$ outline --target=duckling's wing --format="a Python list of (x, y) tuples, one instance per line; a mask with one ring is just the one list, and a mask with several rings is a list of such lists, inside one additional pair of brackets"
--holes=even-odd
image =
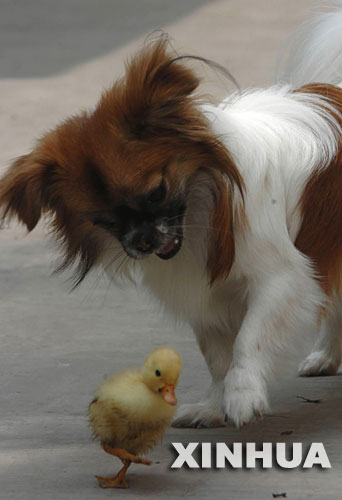
[(153, 448), (161, 438), (166, 429), (170, 423), (168, 419), (155, 419), (148, 421), (140, 420), (130, 413), (130, 412), (118, 407), (114, 401), (103, 401), (95, 398), (89, 407), (89, 421), (92, 428), (94, 437), (98, 439), (103, 443), (110, 444), (112, 447), (123, 448), (132, 453), (137, 454), (143, 453)]
[(105, 401), (95, 398), (90, 405), (88, 413), (89, 417), (89, 422), (92, 429), (94, 437), (98, 438), (102, 442), (110, 443), (114, 446), (120, 447), (122, 439), (124, 439), (128, 431), (128, 417), (125, 412), (118, 408), (114, 401)]
[(160, 441), (170, 422), (164, 419), (156, 419), (152, 423), (151, 421), (142, 423), (131, 422), (129, 426), (129, 432), (126, 437), (126, 440), (129, 440), (129, 444), (130, 448), (134, 450), (134, 452), (139, 454), (147, 452), (151, 449)]

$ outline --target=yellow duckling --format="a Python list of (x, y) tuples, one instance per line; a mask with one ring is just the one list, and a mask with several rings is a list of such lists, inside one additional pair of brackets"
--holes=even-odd
[(174, 415), (177, 402), (174, 390), (177, 386), (181, 367), (181, 357), (175, 350), (167, 346), (155, 348), (147, 358), (140, 371), (129, 370), (113, 376), (106, 380), (97, 390), (94, 398), (89, 407), (89, 420), (95, 437), (100, 440), (104, 451), (121, 459), (124, 465), (117, 475), (112, 477), (106, 477), (96, 476), (101, 487), (106, 488), (114, 487), (119, 488), (128, 488), (125, 477), (126, 471), (132, 462), (141, 464), (150, 465), (151, 461), (140, 456), (156, 444), (169, 426)]

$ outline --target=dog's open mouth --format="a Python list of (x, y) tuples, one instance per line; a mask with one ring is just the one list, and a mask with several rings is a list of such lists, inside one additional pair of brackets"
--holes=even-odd
[(177, 254), (180, 249), (182, 245), (183, 237), (183, 235), (181, 231), (181, 229), (177, 235), (178, 236), (173, 236), (161, 247), (154, 251), (155, 254), (160, 258), (164, 260), (170, 259), (171, 258)]

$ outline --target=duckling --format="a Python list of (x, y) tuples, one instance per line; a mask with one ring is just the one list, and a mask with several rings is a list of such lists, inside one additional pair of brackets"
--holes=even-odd
[(122, 461), (123, 466), (116, 476), (110, 477), (96, 476), (100, 486), (104, 488), (128, 488), (125, 476), (128, 468), (132, 462), (147, 465), (153, 462), (140, 456), (155, 446), (169, 426), (174, 415), (177, 401), (174, 391), (177, 386), (181, 367), (181, 358), (178, 352), (167, 346), (162, 346), (153, 350), (140, 370), (128, 370), (107, 379), (96, 391), (95, 397), (89, 406), (89, 421), (95, 438), (99, 439), (105, 452), (117, 457)]

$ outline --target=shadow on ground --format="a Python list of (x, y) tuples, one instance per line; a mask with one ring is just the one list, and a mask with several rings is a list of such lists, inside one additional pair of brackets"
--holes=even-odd
[(145, 33), (149, 33), (175, 21), (209, 1), (207, 0), (175, 0), (171, 2), (158, 0), (142, 0), (138, 2), (129, 0), (62, 0), (57, 2), (53, 0), (33, 0), (29, 2), (22, 0), (4, 0), (1, 5), (0, 28), (0, 45), (2, 53), (0, 71), (0, 78), (41, 77), (63, 72), (72, 67), (103, 55), (124, 45)]

